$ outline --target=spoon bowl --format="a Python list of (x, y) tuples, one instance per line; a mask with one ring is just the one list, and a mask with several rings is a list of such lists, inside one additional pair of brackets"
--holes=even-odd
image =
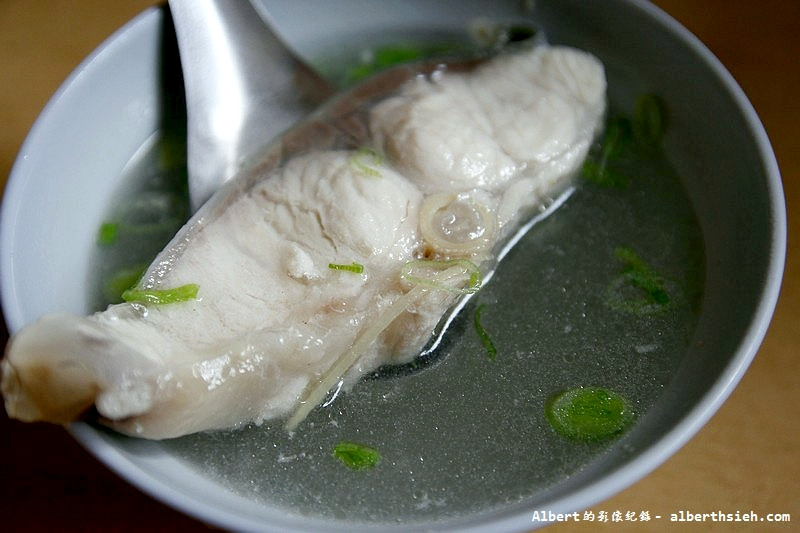
[(300, 119), (334, 92), (334, 87), (308, 66), (274, 33), (249, 1), (203, 0), (170, 0), (169, 7), (176, 32), (185, 87), (187, 111), (187, 143), (190, 203), (194, 212), (220, 187), (275, 136)]

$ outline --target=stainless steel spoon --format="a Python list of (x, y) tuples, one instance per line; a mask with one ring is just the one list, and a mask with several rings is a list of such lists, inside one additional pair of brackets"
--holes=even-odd
[(270, 140), (304, 116), (319, 103), (334, 93), (334, 88), (292, 52), (270, 28), (248, 0), (168, 0), (177, 36), (186, 93), (189, 188), (191, 207), (194, 212), (227, 180), (234, 176), (247, 159), (262, 149)]

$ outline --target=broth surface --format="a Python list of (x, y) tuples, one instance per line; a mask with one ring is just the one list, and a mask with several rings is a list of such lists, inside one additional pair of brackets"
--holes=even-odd
[[(705, 275), (702, 236), (686, 192), (662, 152), (623, 159), (618, 168), (630, 179), (624, 187), (602, 186), (577, 178), (575, 191), (557, 211), (533, 227), (506, 256), (491, 279), (460, 311), (427, 365), (417, 371), (388, 373), (367, 378), (323, 408), (317, 408), (293, 434), (286, 434), (282, 421), (231, 431), (197, 434), (159, 443), (166, 452), (245, 497), (303, 515), (356, 522), (409, 523), (469, 515), (530, 498), (590, 464), (622, 441), (575, 443), (562, 438), (547, 423), (544, 407), (554, 394), (579, 386), (604, 387), (625, 396), (640, 417), (655, 403), (681, 361), (693, 335)], [(185, 178), (185, 163), (179, 157), (164, 168), (165, 138), (156, 138), (133, 163), (108, 220), (126, 220), (125, 199), (147, 197), (153, 190), (166, 194), (159, 220), (177, 223), (184, 208), (176, 184)], [(647, 314), (629, 312), (609, 305), (609, 292), (625, 266), (614, 253), (620, 246), (635, 251), (663, 280), (671, 299), (665, 311)], [(356, 472), (345, 467), (331, 453), (341, 441), (355, 441), (378, 450), (382, 458), (375, 468)], [(106, 274), (98, 289), (98, 303), (113, 268), (111, 257), (121, 249), (137, 249), (145, 263), (148, 251), (127, 245), (99, 247), (97, 263)], [(609, 85), (610, 116), (630, 114), (633, 102), (625, 89)], [(479, 305), (483, 327), (498, 351), (491, 360), (472, 322)], [(151, 236), (148, 243), (158, 251), (172, 235), (166, 232), (160, 247)], [(164, 181), (144, 179), (158, 168)]]

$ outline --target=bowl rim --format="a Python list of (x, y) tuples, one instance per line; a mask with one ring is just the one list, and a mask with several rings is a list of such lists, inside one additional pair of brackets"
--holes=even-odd
[[(660, 8), (643, 0), (622, 0), (640, 10), (689, 47), (722, 84), (740, 110), (755, 140), (758, 154), (765, 167), (772, 219), (769, 261), (757, 308), (735, 355), (711, 387), (683, 417), (680, 422), (668, 431), (648, 449), (606, 476), (568, 495), (545, 504), (546, 509), (555, 513), (569, 513), (590, 507), (630, 486), (653, 471), (681, 448), (711, 419), (743, 377), (765, 337), (779, 297), (786, 258), (787, 224), (785, 201), (779, 167), (763, 124), (743, 90), (715, 55), (692, 33)], [(289, 516), (288, 522), (271, 525), (252, 521), (246, 517), (218, 509), (199, 499), (194, 499), (142, 468), (102, 436), (97, 429), (83, 423), (74, 423), (69, 428), (70, 433), (91, 453), (133, 485), (157, 499), (187, 514), (221, 527), (237, 529), (282, 529), (288, 526), (297, 528), (298, 524)], [(11, 170), (0, 209), (0, 244), (6, 252), (16, 208), (24, 187), (19, 175), (27, 148), (65, 92), (69, 91), (75, 79), (101, 54), (124, 35), (159, 21), (164, 11), (158, 6), (147, 9), (132, 19), (100, 44), (68, 77), (50, 99), (31, 129)], [(481, 531), (490, 520), (493, 527), (509, 529), (531, 529), (543, 524), (530, 523), (530, 515), (533, 510), (529, 506), (515, 510), (509, 509), (470, 517), (465, 523), (458, 523), (459, 531)], [(8, 277), (10, 272), (9, 253), (4, 253), (0, 259), (0, 279), (2, 283), (2, 302), (6, 321), (11, 332), (22, 327), (24, 320), (20, 309), (14, 305), (9, 291), (13, 291), (13, 280)], [(326, 529), (339, 529), (326, 522)], [(312, 522), (306, 522), (307, 527), (314, 527)], [(443, 526), (450, 526), (452, 522), (443, 522)]]

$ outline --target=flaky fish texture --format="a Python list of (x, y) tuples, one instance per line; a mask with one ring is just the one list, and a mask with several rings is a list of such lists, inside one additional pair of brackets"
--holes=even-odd
[(218, 193), (187, 224), (155, 260), (138, 285), (141, 290), (161, 290), (197, 284), (197, 297), (165, 305), (136, 301), (111, 306), (88, 317), (57, 314), (43, 317), (12, 336), (2, 363), (2, 391), (10, 417), (65, 423), (87, 416), (128, 435), (158, 439), (288, 417), (291, 429), (341, 380), (348, 386), (381, 365), (407, 362), (420, 352), (439, 321), (462, 293), (474, 289), (475, 275), (520, 222), (565, 186), (582, 162), (604, 116), (606, 83), (602, 64), (593, 56), (571, 48), (540, 45), (500, 55), (466, 71), (442, 70), (414, 75), (393, 91), (360, 88), (326, 107), (274, 143), (263, 159)]

